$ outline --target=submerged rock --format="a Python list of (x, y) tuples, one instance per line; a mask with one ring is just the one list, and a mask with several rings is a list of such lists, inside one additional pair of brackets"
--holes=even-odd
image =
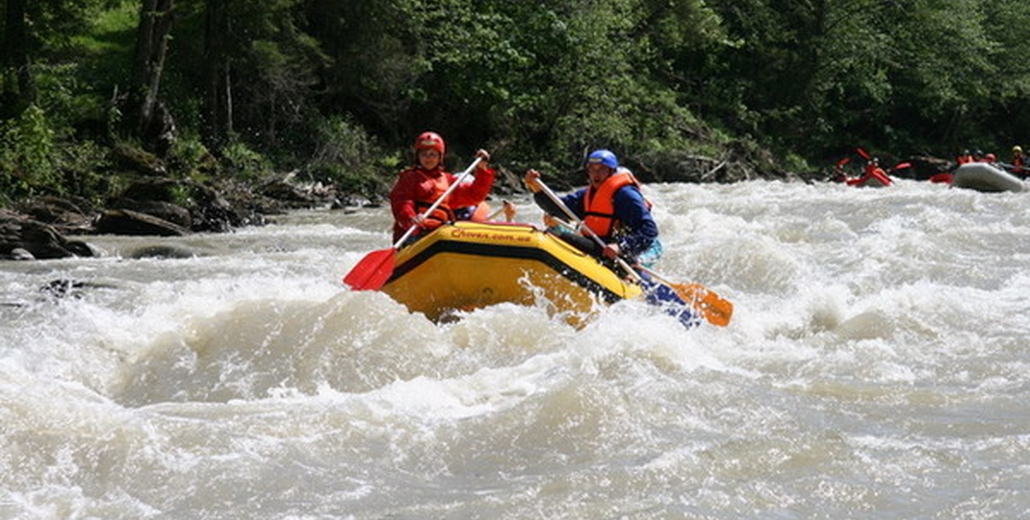
[(150, 258), (180, 259), (193, 258), (200, 255), (188, 248), (170, 245), (148, 245), (136, 249), (125, 255), (129, 258), (137, 259)]

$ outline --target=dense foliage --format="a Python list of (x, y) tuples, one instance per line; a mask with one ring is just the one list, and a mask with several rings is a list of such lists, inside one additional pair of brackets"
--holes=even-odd
[[(684, 151), (717, 155), (735, 143), (768, 148), (790, 168), (821, 164), (855, 146), (901, 155), (918, 153), (949, 157), (961, 148), (1006, 149), (1030, 136), (1030, 37), (1030, 3), (1020, 0), (545, 0), (267, 0), (240, 2), (225, 0), (0, 0), (0, 40), (3, 44), (0, 104), (0, 186), (6, 199), (51, 191), (97, 198), (110, 188), (111, 150), (126, 143), (155, 152), (179, 175), (260, 175), (269, 171), (298, 169), (307, 176), (374, 192), (408, 156), (411, 137), (428, 128), (446, 136), (451, 158), (465, 158), (482, 146), (508, 167), (573, 168), (587, 148), (610, 147), (628, 157)], [(202, 168), (212, 156), (219, 167)]]

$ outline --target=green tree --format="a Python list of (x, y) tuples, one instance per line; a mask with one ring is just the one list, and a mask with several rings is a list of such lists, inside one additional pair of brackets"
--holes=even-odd
[(1025, 16), (1025, 8), (1018, 2), (989, 3), (984, 0), (919, 0), (904, 3), (873, 0), (748, 0), (744, 1), (712, 0), (710, 4), (720, 16), (731, 44), (701, 49), (701, 56), (687, 52), (680, 60), (711, 81), (687, 83), (687, 89), (697, 95), (703, 116), (720, 120), (736, 133), (751, 133), (782, 150), (798, 150), (815, 157), (857, 145), (899, 149), (925, 148), (932, 143), (955, 143), (962, 134), (983, 132), (983, 121), (972, 120), (971, 115), (982, 112), (997, 78), (997, 52), (1001, 33), (994, 31), (986, 6), (1008, 11), (1009, 23)]
[(987, 33), (996, 44), (992, 60), (996, 67), (997, 82), (987, 98), (993, 101), (989, 109), (991, 117), (987, 124), (992, 131), (995, 142), (998, 146), (1020, 144), (1025, 148), (1030, 141), (1030, 40), (1027, 36), (1027, 29), (1030, 25), (1030, 3), (1014, 0), (999, 0), (985, 3)]
[(77, 34), (81, 34), (88, 29), (90, 20), (103, 8), (109, 6), (108, 0), (81, 0), (77, 2), (66, 2), (59, 0), (0, 0), (0, 21), (0, 77), (0, 118), (15, 117), (36, 100), (37, 93), (32, 67), (35, 60), (48, 48), (59, 48)]
[(320, 80), (319, 73), (327, 60), (318, 41), (305, 32), (304, 2), (300, 0), (272, 0), (261, 2), (248, 2), (236, 0), (185, 0), (181, 31), (183, 42), (177, 50), (176, 76), (182, 84), (179, 88), (179, 98), (195, 96), (200, 91), (199, 102), (188, 106), (200, 106), (199, 129), (205, 143), (216, 152), (236, 138), (267, 149), (283, 149), (293, 145), (306, 146), (303, 140), (310, 138), (311, 119), (319, 117), (312, 103), (317, 94), (315, 87)]
[(512, 2), (504, 0), (440, 0), (424, 2), (405, 0), (338, 2), (316, 0), (308, 4), (312, 35), (322, 41), (334, 64), (326, 73), (327, 92), (322, 105), (327, 112), (346, 112), (391, 143), (403, 145), (421, 129), (440, 130), (451, 142), (468, 143), (467, 147), (490, 145), (494, 150), (535, 161), (542, 157), (573, 165), (584, 148), (601, 145), (630, 149), (680, 144), (694, 122), (688, 111), (677, 104), (677, 92), (661, 82), (655, 72), (670, 69), (655, 42), (677, 41), (686, 46), (718, 34), (717, 18), (698, 1), (682, 0), (671, 2), (629, 0)]
[(172, 29), (174, 22), (175, 0), (142, 0), (136, 42), (136, 51), (133, 59), (129, 98), (126, 105), (127, 121), (130, 125), (131, 135), (139, 137), (147, 149), (158, 151), (162, 156), (167, 152), (168, 140), (171, 136), (166, 135), (174, 125), (169, 114), (160, 100), (161, 87)]
[(31, 63), (29, 45), (29, 25), (26, 18), (26, 0), (4, 0), (4, 24), (2, 34), (2, 55), (0, 55), (0, 80), (2, 87), (0, 94), (0, 119), (8, 119), (17, 115), (34, 100), (35, 94), (30, 67)]

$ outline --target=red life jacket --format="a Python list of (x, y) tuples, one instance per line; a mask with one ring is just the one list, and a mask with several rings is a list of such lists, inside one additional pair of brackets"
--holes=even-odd
[[(628, 185), (634, 185), (639, 189), (641, 185), (629, 170), (621, 169), (603, 181), (596, 191), (589, 186), (583, 200), (585, 217), (583, 221), (585, 225), (600, 237), (607, 238), (616, 230), (619, 224), (615, 216), (614, 203), (614, 195), (620, 189)], [(650, 209), (650, 204), (645, 198), (645, 202)]]
[[(415, 200), (415, 208), (416, 214), (421, 214), (431, 207), (447, 190), (450, 186), (448, 174), (442, 173), (436, 177), (427, 176), (425, 171), (419, 169), (418, 172), (423, 178), (423, 183), (427, 181), (432, 183), (432, 189), (425, 199)], [(454, 212), (448, 205), (447, 200), (443, 200), (439, 206), (431, 213), (425, 216), (426, 219), (436, 220), (442, 223), (451, 222), (456, 220)]]

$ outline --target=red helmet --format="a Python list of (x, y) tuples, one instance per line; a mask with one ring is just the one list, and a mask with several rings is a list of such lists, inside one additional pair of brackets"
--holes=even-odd
[(425, 149), (434, 149), (438, 151), (442, 158), (445, 154), (445, 144), (443, 138), (435, 132), (427, 131), (419, 135), (414, 146), (416, 153), (420, 150)]

